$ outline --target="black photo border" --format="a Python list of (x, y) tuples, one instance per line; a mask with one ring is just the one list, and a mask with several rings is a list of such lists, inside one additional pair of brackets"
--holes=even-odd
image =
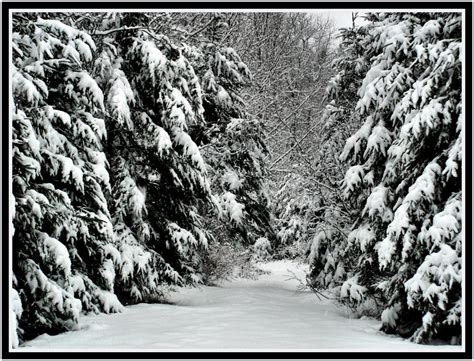
[[(162, 359), (233, 359), (248, 358), (271, 359), (345, 359), (472, 359), (472, 193), (472, 37), (472, 2), (311, 2), (131, 2), (2, 2), (2, 141), (2, 270), (2, 359)], [(8, 55), (10, 45), (9, 40), (9, 9), (46, 11), (58, 8), (65, 9), (128, 9), (132, 10), (149, 9), (218, 9), (224, 11), (228, 9), (246, 9), (258, 11), (260, 9), (319, 9), (323, 10), (340, 9), (367, 9), (420, 10), (433, 11), (447, 9), (465, 10), (465, 86), (463, 95), (465, 104), (465, 141), (463, 145), (465, 149), (465, 190), (465, 217), (463, 221), (465, 229), (465, 277), (463, 281), (465, 290), (465, 325), (465, 338), (463, 342), (466, 349), (462, 352), (396, 352), (388, 350), (384, 352), (343, 352), (339, 351), (331, 352), (276, 352), (236, 351), (196, 352), (183, 351), (175, 352), (166, 351), (146, 352), (85, 352), (13, 352), (9, 350), (9, 281), (9, 214), (10, 210), (9, 193), (9, 159), (10, 155), (8, 122), (9, 116), (9, 85), (10, 67)]]

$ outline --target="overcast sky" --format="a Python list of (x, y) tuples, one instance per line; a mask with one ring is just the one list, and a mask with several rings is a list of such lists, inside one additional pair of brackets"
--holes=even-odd
[(350, 10), (316, 10), (311, 10), (312, 14), (313, 13), (331, 17), (334, 21), (336, 28), (347, 27), (351, 27), (352, 25), (352, 11)]
[(347, 27), (353, 26), (352, 25), (352, 12), (350, 11), (336, 11), (328, 13), (329, 16), (334, 19), (335, 24), (336, 28)]

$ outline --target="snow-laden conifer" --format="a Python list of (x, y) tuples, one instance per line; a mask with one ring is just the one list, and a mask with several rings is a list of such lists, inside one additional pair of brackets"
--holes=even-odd
[[(370, 59), (370, 66), (358, 90), (358, 101), (353, 107), (364, 121), (362, 127), (347, 139), (341, 158), (350, 163), (343, 184), (344, 195), (348, 202), (356, 202), (362, 205), (361, 214), (352, 217), (353, 227), (345, 255), (350, 255), (357, 267), (349, 269), (350, 278), (342, 284), (341, 297), (350, 297), (359, 302), (362, 292), (350, 292), (354, 287), (381, 301), (383, 330), (408, 336), (419, 343), (439, 339), (460, 343), (461, 253), (462, 210), (461, 203), (461, 126), (462, 122), (461, 101), (461, 19), (459, 14), (449, 13), (382, 14), (369, 15), (370, 25), (365, 25), (366, 35), (363, 39), (365, 59)], [(337, 244), (334, 249), (335, 256), (340, 255)]]
[[(251, 119), (246, 110), (241, 94), (242, 89), (251, 83), (252, 77), (248, 68), (233, 48), (219, 44), (220, 35), (225, 25), (224, 19), (217, 15), (210, 15), (215, 16), (212, 25), (204, 32), (212, 41), (198, 45), (202, 57), (193, 57), (196, 68), (200, 69), (205, 125), (195, 127), (194, 131), (200, 139), (204, 158), (209, 165), (209, 173), (219, 212), (219, 217), (225, 224), (231, 237), (237, 235), (246, 243), (253, 243), (261, 236), (273, 237), (273, 232), (270, 226), (270, 220), (268, 196), (264, 179), (265, 171), (263, 163), (263, 156), (266, 150), (262, 140), (262, 123), (257, 119)], [(191, 44), (197, 47), (197, 42), (190, 39)], [(221, 241), (225, 241), (220, 235)]]
[(104, 122), (104, 94), (85, 66), (96, 49), (95, 44), (89, 35), (66, 24), (60, 20), (44, 19), (36, 14), (13, 17), (13, 45), (12, 84), (13, 100), (12, 119), (13, 150), (13, 188), (14, 210), (13, 261), (15, 305), (20, 301), (24, 308), (14, 306), (21, 340), (48, 331), (58, 332), (76, 327), (80, 311), (109, 311), (103, 295), (112, 289), (103, 273), (97, 271), (109, 263), (105, 248), (109, 247), (114, 236), (105, 192), (110, 189), (107, 161), (103, 152), (103, 142), (106, 137)]
[(118, 26), (119, 30), (109, 35), (98, 35), (101, 52), (95, 63), (95, 73), (100, 75), (105, 94), (105, 105), (109, 115), (106, 120), (106, 126), (109, 134), (106, 152), (111, 167), (112, 207), (112, 216), (115, 233), (115, 244), (120, 253), (115, 264), (116, 280), (116, 292), (124, 302), (133, 302), (156, 297), (162, 293), (161, 288), (165, 283), (181, 284), (198, 281), (201, 266), (200, 255), (207, 246), (207, 231), (202, 227), (200, 209), (211, 203), (211, 197), (205, 162), (190, 132), (190, 127), (203, 123), (202, 93), (199, 80), (184, 50), (164, 34), (155, 32), (151, 29), (128, 31), (123, 29), (139, 22), (145, 29), (149, 20), (138, 14), (103, 14), (103, 20), (110, 28), (103, 29), (104, 34)]

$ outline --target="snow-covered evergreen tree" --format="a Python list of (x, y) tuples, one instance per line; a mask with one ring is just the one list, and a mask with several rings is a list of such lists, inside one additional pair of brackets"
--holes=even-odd
[(260, 237), (274, 238), (269, 209), (269, 201), (263, 158), (266, 148), (263, 142), (262, 124), (260, 120), (251, 118), (247, 112), (241, 94), (242, 89), (249, 85), (252, 79), (249, 69), (232, 47), (222, 45), (227, 27), (226, 14), (209, 14), (211, 21), (207, 22), (207, 26), (198, 39), (189, 38), (189, 51), (197, 49), (200, 56), (192, 56), (193, 62), (201, 79), (205, 123), (196, 126), (193, 130), (201, 146), (204, 158), (208, 164), (212, 188), (215, 195), (221, 221), (227, 231), (216, 236), (223, 241), (240, 236), (244, 243), (252, 244)]
[[(462, 114), (461, 95), (461, 16), (454, 13), (382, 13), (368, 15), (367, 35), (363, 39), (364, 56), (370, 60), (370, 67), (358, 91), (359, 99), (355, 108), (365, 123), (347, 141), (340, 158), (351, 163), (343, 181), (343, 193), (348, 202), (358, 203), (363, 208), (360, 216), (352, 217), (353, 227), (347, 239), (345, 255), (349, 253), (357, 268), (348, 273), (341, 288), (341, 297), (353, 298), (357, 302), (375, 296), (385, 308), (382, 314), (383, 330), (411, 337), (416, 342), (426, 342), (440, 338), (459, 344), (461, 331), (461, 232), (462, 228), (461, 185)], [(342, 259), (340, 254), (333, 254), (335, 261)]]
[(18, 14), (13, 17), (13, 62), (12, 66), (13, 106), (12, 112), (13, 124), (13, 186), (14, 208), (13, 263), (15, 304), (14, 310), (19, 320), (20, 339), (30, 338), (46, 331), (57, 332), (75, 327), (80, 311), (117, 311), (122, 307), (112, 292), (106, 272), (113, 233), (108, 207), (104, 194), (110, 187), (102, 143), (106, 136), (104, 124), (104, 95), (85, 67), (91, 60), (96, 45), (89, 35), (61, 22), (60, 17), (53, 19), (42, 18), (36, 14)]
[[(196, 144), (190, 135), (190, 128), (203, 122), (202, 94), (199, 79), (181, 47), (173, 42), (164, 34), (155, 32), (147, 27), (150, 20), (145, 14), (116, 14), (102, 16), (102, 31), (95, 34), (100, 37), (101, 53), (96, 62), (95, 71), (102, 81), (106, 96), (106, 107), (109, 113), (106, 123), (109, 134), (107, 152), (111, 170), (112, 195), (114, 204), (112, 210), (117, 246), (120, 251), (121, 262), (116, 293), (126, 302), (134, 302), (159, 293), (160, 283), (167, 282), (178, 284), (199, 281), (202, 251), (207, 247), (207, 235), (201, 224), (200, 210), (212, 202), (205, 163)], [(125, 30), (140, 25), (144, 30)]]
[[(310, 221), (316, 224), (307, 252), (311, 267), (310, 281), (313, 287), (320, 288), (332, 288), (341, 285), (342, 280), (358, 268), (356, 256), (352, 250), (348, 248), (351, 219), (361, 211), (359, 203), (344, 199), (340, 191), (341, 178), (344, 177), (344, 165), (337, 155), (344, 146), (346, 138), (361, 125), (361, 118), (355, 109), (357, 98), (357, 92), (368, 66), (368, 61), (365, 55), (362, 43), (366, 29), (358, 27), (353, 24), (352, 28), (340, 29), (341, 42), (336, 57), (331, 64), (336, 70), (336, 74), (331, 78), (326, 89), (327, 104), (323, 116), (322, 142), (318, 153), (315, 157), (319, 176), (315, 185), (318, 191), (319, 206), (322, 210), (318, 216), (312, 216)], [(349, 300), (349, 304), (355, 306), (353, 302)], [(357, 19), (354, 13), (353, 22)]]

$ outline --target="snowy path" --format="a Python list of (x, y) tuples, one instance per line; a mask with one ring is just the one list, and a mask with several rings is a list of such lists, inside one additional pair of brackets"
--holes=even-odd
[(81, 330), (53, 336), (43, 335), (25, 344), (17, 351), (52, 351), (56, 350), (95, 351), (129, 350), (138, 351), (241, 350), (255, 349), (273, 351), (285, 349), (297, 350), (332, 351), (462, 351), (461, 347), (449, 346), (423, 346), (414, 344), (396, 337), (385, 335), (377, 331), (380, 322), (373, 320), (349, 319), (345, 311), (326, 300), (320, 301), (311, 293), (295, 293), (296, 281), (287, 281), (289, 268), (300, 275), (304, 275), (304, 269), (290, 262), (280, 262), (266, 263), (261, 267), (273, 273), (259, 277), (258, 281), (242, 280), (226, 283), (219, 287), (203, 287), (199, 289), (185, 289), (173, 294), (172, 299), (175, 305), (157, 304), (143, 304), (127, 307), (125, 313), (110, 315), (96, 315), (84, 316), (81, 322)]

